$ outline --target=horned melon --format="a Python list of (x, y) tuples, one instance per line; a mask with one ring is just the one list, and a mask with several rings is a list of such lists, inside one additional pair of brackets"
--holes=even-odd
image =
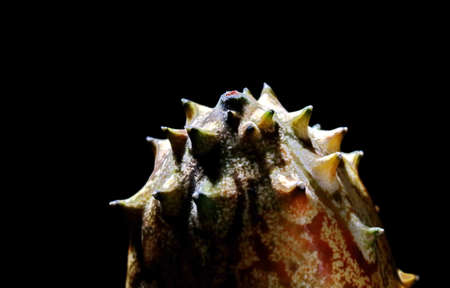
[(325, 130), (309, 125), (312, 105), (295, 112), (287, 112), (266, 83), (257, 101), (248, 90), (225, 92), (213, 109), (182, 98), (186, 116), (185, 129), (162, 128), (168, 139), (147, 138), (155, 153), (154, 170), (145, 186), (129, 199), (113, 201), (111, 205), (123, 207), (130, 220), (131, 233), (128, 255), (127, 288), (148, 287), (292, 287), (339, 288), (361, 287), (409, 288), (418, 277), (396, 269), (377, 211), (358, 174), (358, 164), (363, 151), (347, 153), (339, 151), (347, 127)]

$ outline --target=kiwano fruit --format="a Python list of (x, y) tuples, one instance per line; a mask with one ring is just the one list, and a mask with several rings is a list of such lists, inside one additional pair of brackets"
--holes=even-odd
[(147, 138), (155, 153), (154, 170), (145, 186), (129, 199), (113, 201), (111, 205), (122, 207), (126, 211), (130, 224), (126, 288), (148, 287), (283, 287), (348, 288), (355, 287), (410, 288), (418, 277), (401, 271), (396, 268), (377, 210), (359, 177), (357, 166), (363, 153), (359, 151), (348, 153), (340, 152), (340, 145), (347, 128), (323, 130), (318, 126), (308, 126), (312, 111), (311, 105), (295, 112), (287, 112), (279, 102), (271, 88), (266, 83), (257, 101), (246, 88), (243, 92), (231, 91), (223, 94), (213, 109), (182, 98), (186, 116), (185, 129), (162, 128), (168, 139)]

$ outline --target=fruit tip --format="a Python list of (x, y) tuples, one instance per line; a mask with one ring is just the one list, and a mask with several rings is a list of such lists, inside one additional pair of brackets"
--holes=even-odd
[(118, 205), (118, 200), (113, 200), (115, 201), (111, 201), (108, 203), (110, 204), (108, 205), (113, 207)]
[(397, 273), (401, 283), (402, 283), (402, 287), (408, 288), (410, 287), (416, 282), (420, 280), (420, 276), (418, 275), (404, 272), (400, 269), (397, 269)]
[(378, 236), (382, 235), (384, 233), (384, 229), (379, 227), (373, 227), (369, 228), (369, 233), (374, 234), (372, 235)]
[(161, 200), (162, 192), (160, 191), (155, 191), (152, 193), (152, 197), (153, 197), (157, 200)]
[(124, 206), (124, 204), (123, 200), (114, 200), (112, 201), (111, 201), (108, 203), (110, 207)]
[(305, 191), (306, 187), (304, 183), (303, 182), (299, 182), (297, 185), (297, 186), (301, 191)]
[(261, 95), (266, 93), (271, 95), (275, 97), (275, 94), (272, 88), (265, 82), (264, 81), (263, 88), (261, 94)]
[(198, 132), (198, 128), (197, 128), (190, 126), (186, 126), (184, 127), (187, 133), (190, 134), (194, 132), (194, 133), (197, 132)]
[(242, 93), (245, 94), (251, 94), (250, 90), (246, 87), (244, 88)]
[(246, 133), (251, 134), (255, 129), (254, 125), (248, 125), (246, 129)]

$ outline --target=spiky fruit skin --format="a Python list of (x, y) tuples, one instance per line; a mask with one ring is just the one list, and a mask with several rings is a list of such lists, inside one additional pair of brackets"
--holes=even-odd
[(397, 271), (375, 207), (359, 177), (357, 167), (361, 152), (340, 153), (340, 144), (346, 128), (325, 131), (308, 126), (312, 107), (289, 113), (281, 106), (270, 87), (265, 85), (260, 98), (257, 102), (248, 90), (228, 92), (222, 95), (216, 107), (210, 108), (183, 99), (187, 117), (185, 130), (163, 128), (168, 134), (168, 140), (150, 139), (155, 151), (154, 171), (145, 185), (137, 194), (126, 200), (114, 201), (128, 212), (131, 227), (126, 287), (328, 287), (368, 287), (393, 288), (410, 287), (417, 277)]

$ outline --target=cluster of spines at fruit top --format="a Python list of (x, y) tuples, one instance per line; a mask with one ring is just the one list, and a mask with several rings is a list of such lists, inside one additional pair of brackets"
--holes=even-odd
[[(342, 127), (331, 130), (322, 130), (319, 125), (311, 127), (309, 124), (312, 112), (312, 105), (295, 112), (287, 112), (278, 100), (270, 87), (265, 84), (258, 102), (246, 88), (242, 93), (231, 91), (224, 94), (217, 105), (219, 109), (211, 108), (182, 98), (182, 102), (186, 115), (186, 123), (184, 129), (161, 127), (167, 138), (166, 140), (149, 137), (147, 139), (152, 145), (155, 156), (155, 162), (162, 162), (166, 156), (179, 165), (185, 156), (196, 158), (207, 157), (210, 152), (216, 148), (220, 142), (222, 127), (208, 126), (207, 117), (218, 111), (223, 114), (223, 124), (235, 130), (240, 141), (244, 143), (255, 143), (263, 138), (265, 134), (273, 132), (282, 123), (289, 133), (295, 135), (300, 142), (312, 147), (317, 157), (303, 160), (313, 181), (323, 190), (331, 194), (339, 189), (337, 170), (341, 162), (351, 182), (356, 187), (363, 197), (369, 197), (358, 175), (358, 164), (364, 152), (356, 151), (349, 153), (340, 152), (340, 145), (348, 128)], [(149, 200), (149, 195), (160, 203), (164, 216), (170, 217), (179, 215), (179, 211), (186, 196), (183, 192), (187, 190), (186, 184), (182, 183), (175, 174), (165, 177), (158, 187), (152, 187), (153, 192), (144, 189), (129, 199), (113, 201), (110, 205), (118, 205), (133, 212), (141, 213)], [(367, 253), (370, 259), (375, 240), (385, 231), (379, 227), (367, 227), (353, 214), (352, 220), (354, 231), (367, 247), (359, 247)], [(202, 189), (196, 189), (190, 196), (197, 207), (197, 212), (208, 214), (212, 209), (203, 209), (202, 205), (207, 206), (218, 204), (210, 196), (211, 189), (206, 181), (198, 185)], [(305, 190), (305, 185), (300, 181), (282, 181), (281, 189), (289, 193), (297, 189)], [(244, 108), (249, 102), (264, 110), (255, 117), (243, 116)], [(399, 270), (398, 274), (402, 282), (403, 287), (409, 287), (418, 279), (415, 275), (404, 273)], [(282, 180), (285, 175), (275, 175)], [(207, 125), (198, 125), (200, 123)]]

